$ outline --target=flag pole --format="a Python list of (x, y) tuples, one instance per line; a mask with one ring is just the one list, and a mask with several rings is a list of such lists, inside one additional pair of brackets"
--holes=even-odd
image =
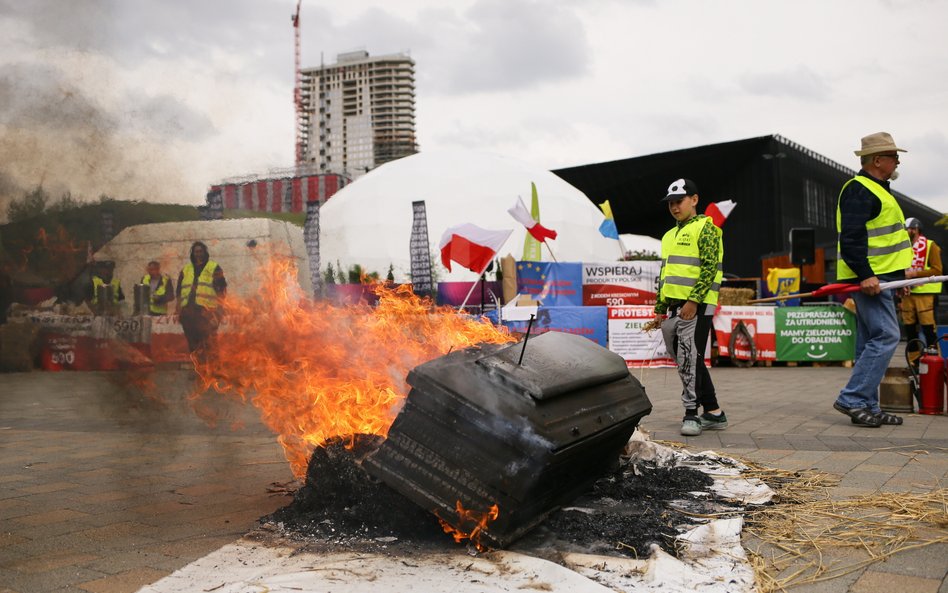
[[(838, 284), (828, 284), (814, 291), (805, 293), (784, 295), (755, 299), (747, 302), (751, 304), (766, 303), (804, 297), (857, 292), (860, 291), (860, 284), (840, 283)], [(948, 275), (933, 276), (891, 281), (880, 283), (879, 288), (885, 290), (916, 286), (936, 282), (944, 282), (948, 281)]]
[(493, 258), (488, 260), (488, 261), (478, 273), (478, 278), (472, 284), (470, 289), (459, 308), (458, 311), (461, 312), (463, 311), (466, 304), (473, 292), (477, 285), (478, 281), (480, 281), (486, 270)]
[(552, 258), (555, 263), (559, 263), (558, 262), (550, 247), (548, 243), (544, 240), (543, 242), (542, 240), (542, 244), (546, 246)]

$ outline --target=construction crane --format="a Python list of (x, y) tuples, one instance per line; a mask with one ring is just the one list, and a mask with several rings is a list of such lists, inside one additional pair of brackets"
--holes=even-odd
[(295, 13), (291, 16), (294, 30), (295, 44), (294, 91), (293, 92), (293, 98), (295, 113), (295, 164), (298, 169), (303, 163), (302, 127), (303, 123), (302, 82), (301, 65), (300, 20), (300, 8), (301, 0), (297, 0), (296, 9)]

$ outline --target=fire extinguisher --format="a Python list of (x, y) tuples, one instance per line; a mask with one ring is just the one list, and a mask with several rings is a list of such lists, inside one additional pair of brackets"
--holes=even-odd
[(944, 404), (946, 384), (945, 375), (945, 363), (936, 346), (925, 350), (919, 362), (918, 372), (919, 376), (918, 384), (920, 393), (918, 399), (920, 414), (944, 414)]

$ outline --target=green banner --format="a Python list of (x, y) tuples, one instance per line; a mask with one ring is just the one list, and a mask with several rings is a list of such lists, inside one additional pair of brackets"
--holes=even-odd
[(777, 307), (775, 313), (776, 361), (836, 361), (853, 360), (855, 352), (856, 332), (856, 319), (853, 313), (841, 306), (806, 306), (802, 307)]
[[(542, 261), (541, 247), (541, 243), (528, 232), (525, 236), (524, 247), (522, 261)], [(532, 195), (531, 206), (531, 215), (533, 220), (540, 222), (540, 210), (538, 200), (538, 193), (535, 183), (531, 182), (531, 191)]]

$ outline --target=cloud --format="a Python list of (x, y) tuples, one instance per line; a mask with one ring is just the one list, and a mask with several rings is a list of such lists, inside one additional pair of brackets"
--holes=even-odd
[(452, 46), (447, 53), (452, 54), (452, 63), (437, 64), (440, 82), (432, 81), (434, 89), (451, 94), (478, 92), (515, 91), (554, 82), (578, 78), (586, 74), (590, 63), (590, 50), (582, 24), (573, 10), (541, 2), (525, 1), (480, 0), (464, 14), (467, 25), (461, 30), (462, 36), (452, 39)]
[[(132, 68), (146, 60), (190, 60), (226, 63), (221, 57), (239, 54), (242, 73), (267, 78), (291, 78), (293, 45), (290, 2), (265, 2), (258, 0), (228, 0), (227, 4), (181, 0), (164, 0), (160, 3), (126, 2), (119, 0), (71, 0), (65, 4), (57, 0), (31, 0), (27, 2), (0, 0), (0, 15), (18, 22), (19, 26), (26, 30), (35, 49), (100, 54), (111, 58), (123, 67)], [(283, 40), (283, 53), (274, 51), (278, 40)]]
[(811, 101), (824, 101), (830, 98), (832, 90), (830, 85), (823, 76), (815, 72), (805, 65), (798, 65), (797, 67), (777, 72), (766, 72), (745, 74), (739, 77), (739, 86), (745, 91), (754, 95), (800, 99)]
[(154, 134), (164, 139), (184, 139), (190, 142), (199, 142), (212, 136), (216, 131), (215, 126), (205, 114), (195, 111), (176, 98), (169, 95), (148, 96), (143, 94), (137, 94), (127, 98), (128, 114), (134, 127), (146, 134)]

